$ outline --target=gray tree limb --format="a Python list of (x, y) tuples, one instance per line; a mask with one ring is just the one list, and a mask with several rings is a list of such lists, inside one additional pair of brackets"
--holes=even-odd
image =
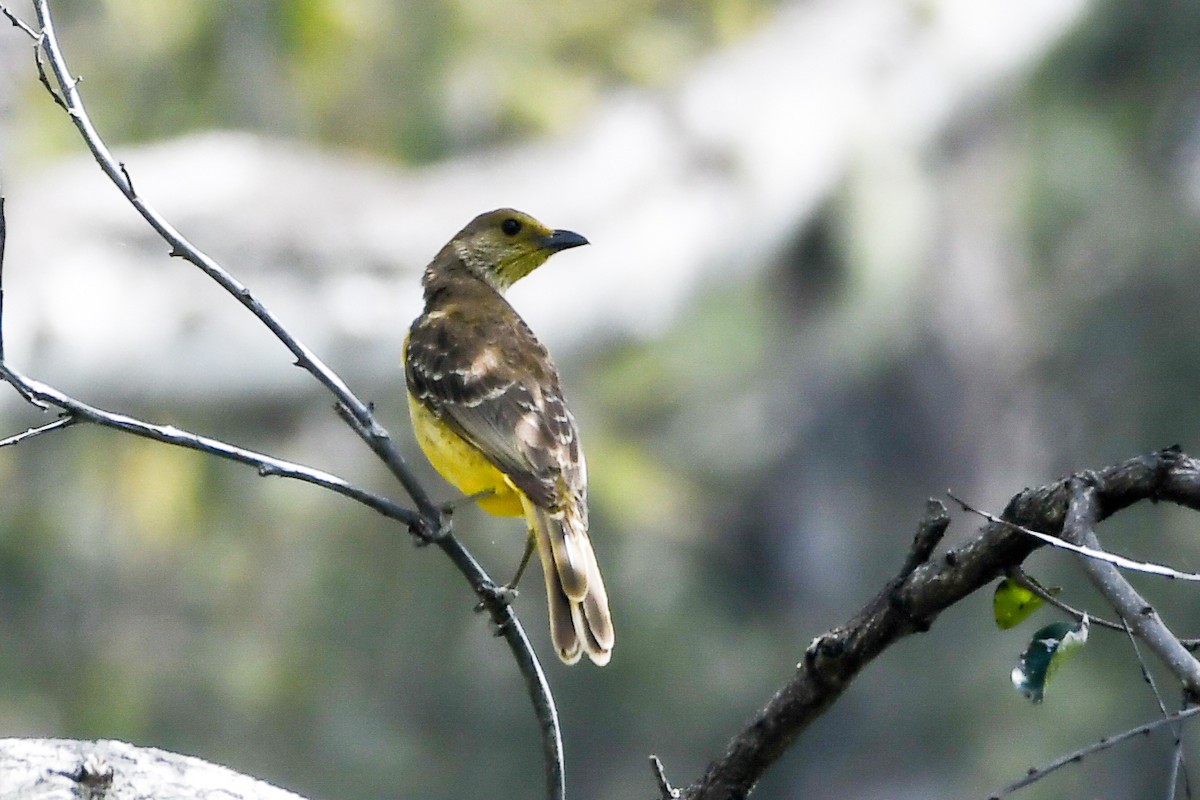
[[(732, 800), (746, 797), (763, 774), (827, 708), (837, 700), (863, 668), (887, 648), (906, 636), (928, 630), (941, 612), (1023, 562), (1042, 543), (1002, 522), (988, 523), (974, 539), (932, 558), (929, 542), (938, 538), (950, 522), (943, 506), (932, 501), (919, 527), (913, 550), (899, 574), (852, 619), (815, 639), (794, 674), (755, 716), (751, 723), (731, 739), (724, 754), (712, 762), (702, 777), (680, 793), (689, 800)], [(1170, 501), (1200, 511), (1200, 463), (1174, 447), (1088, 473), (1094, 487), (1096, 523), (1138, 502)], [(1011, 499), (1000, 519), (1053, 535), (1060, 535), (1074, 491), (1072, 476), (1041, 487), (1024, 490)]]
[(196, 758), (110, 740), (88, 741), (53, 739), (0, 739), (0, 800), (190, 800), (220, 797), (232, 800), (304, 800), (300, 796), (221, 766)]

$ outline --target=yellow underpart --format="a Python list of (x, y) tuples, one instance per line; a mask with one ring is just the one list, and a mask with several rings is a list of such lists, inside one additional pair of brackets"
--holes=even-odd
[(417, 440), (428, 459), (439, 473), (465, 495), (471, 495), (490, 490), (494, 493), (476, 501), (480, 508), (492, 514), (502, 516), (524, 516), (524, 510), (521, 500), (521, 493), (504, 474), (487, 460), (481, 452), (448, 427), (409, 393), (408, 402), (413, 426)]

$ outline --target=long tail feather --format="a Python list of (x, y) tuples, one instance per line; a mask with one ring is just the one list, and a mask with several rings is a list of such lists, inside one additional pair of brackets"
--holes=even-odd
[(575, 663), (584, 651), (597, 666), (607, 664), (610, 659), (615, 637), (606, 592), (587, 532), (570, 526), (571, 519), (555, 516), (525, 500), (526, 517), (536, 541), (546, 585), (551, 637), (561, 660), (569, 664)]
[(529, 523), (536, 541), (547, 593), (547, 605), (551, 638), (561, 660), (567, 664), (574, 664), (579, 660), (581, 653), (581, 643), (577, 633), (572, 611), (572, 604), (562, 587), (558, 572), (554, 567), (555, 561), (547, 528), (548, 516), (527, 504), (527, 509), (530, 513)]
[(553, 565), (559, 576), (560, 586), (573, 603), (580, 601), (587, 595), (589, 576), (594, 568), (594, 554), (585, 531), (582, 536), (567, 524), (563, 516), (552, 517), (544, 510), (538, 508), (538, 513), (546, 518), (545, 526), (553, 555)]
[[(604, 584), (594, 557), (592, 561), (592, 571), (589, 577), (589, 591), (581, 604), (588, 630), (595, 643), (595, 650), (589, 649), (589, 654), (594, 655), (601, 651), (610, 653), (615, 641), (615, 637), (607, 595)], [(605, 662), (609, 659), (606, 655)]]

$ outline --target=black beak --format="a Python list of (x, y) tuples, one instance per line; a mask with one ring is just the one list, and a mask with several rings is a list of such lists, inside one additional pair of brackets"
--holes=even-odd
[(579, 234), (569, 230), (554, 230), (547, 236), (542, 239), (542, 246), (554, 253), (555, 252), (589, 244), (589, 242), (586, 238)]

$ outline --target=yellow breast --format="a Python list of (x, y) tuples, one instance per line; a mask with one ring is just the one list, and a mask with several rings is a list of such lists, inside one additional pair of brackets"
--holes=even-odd
[(524, 512), (519, 492), (506, 475), (490, 463), (482, 453), (451, 430), (410, 394), (408, 394), (409, 410), (417, 440), (426, 456), (438, 472), (465, 495), (471, 495), (490, 490), (494, 493), (477, 501), (480, 508), (492, 514), (502, 516), (521, 516)]

